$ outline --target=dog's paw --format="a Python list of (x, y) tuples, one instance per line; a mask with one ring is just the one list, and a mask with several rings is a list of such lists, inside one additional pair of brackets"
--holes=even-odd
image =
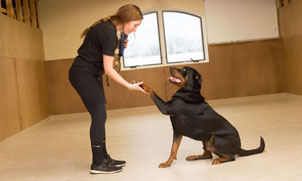
[(166, 163), (161, 163), (159, 166), (159, 168), (164, 168), (172, 166), (171, 165), (171, 163), (165, 162)]
[(211, 153), (207, 153), (205, 154), (199, 155), (195, 155), (187, 156), (186, 159), (188, 161), (198, 160), (205, 159), (211, 159), (212, 157)]
[(199, 156), (197, 155), (190, 155), (192, 156), (187, 156), (186, 159), (188, 161), (198, 160), (199, 158)]
[(133, 80), (129, 83), (134, 84), (142, 81), (139, 80), (137, 81), (138, 80)]
[(218, 158), (214, 160), (213, 159), (212, 165), (222, 164), (221, 163), (221, 162), (219, 158)]
[(143, 84), (139, 86), (143, 89), (144, 89), (147, 94), (151, 96), (153, 91), (152, 90), (152, 89), (145, 84)]
[[(140, 84), (142, 85), (138, 85), (150, 96), (151, 96), (153, 91), (152, 90), (152, 89), (145, 84)], [(139, 81), (135, 80), (133, 80), (129, 83), (133, 84), (138, 83), (143, 81), (137, 80)]]

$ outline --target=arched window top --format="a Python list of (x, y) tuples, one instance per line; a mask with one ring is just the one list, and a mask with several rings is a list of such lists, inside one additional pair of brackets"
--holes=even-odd
[(173, 10), (170, 9), (166, 10), (161, 10), (151, 11), (144, 13), (144, 19), (142, 23), (138, 28), (136, 34), (129, 34), (129, 41), (127, 49), (126, 48), (123, 64), (123, 69), (126, 69), (139, 67), (164, 66), (174, 64), (187, 64), (199, 62), (208, 62), (207, 42), (205, 36), (205, 20), (201, 16), (191, 13), (179, 10)]

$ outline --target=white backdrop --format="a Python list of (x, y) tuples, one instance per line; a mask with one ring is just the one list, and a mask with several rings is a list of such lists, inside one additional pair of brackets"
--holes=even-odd
[(276, 0), (205, 0), (205, 6), (207, 26), (208, 38), (208, 44), (224, 43), (255, 40), (268, 39), (279, 38), (278, 21), (277, 17)]

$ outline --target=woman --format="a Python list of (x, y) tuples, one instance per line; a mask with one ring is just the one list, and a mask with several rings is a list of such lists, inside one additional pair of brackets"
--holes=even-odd
[[(136, 31), (137, 27), (142, 23), (143, 16), (138, 6), (130, 4), (120, 7), (116, 14), (99, 20), (88, 28), (82, 33), (82, 37), (85, 37), (82, 45), (78, 50), (78, 55), (75, 59), (73, 64), (70, 69), (69, 74), (69, 79), (72, 85), (78, 93), (90, 114), (92, 119), (90, 130), (90, 136), (93, 161), (90, 172), (91, 174), (100, 173), (114, 173), (122, 171), (122, 167), (127, 162), (119, 160), (114, 160), (107, 154), (105, 136), (105, 132), (106, 112), (104, 91), (102, 81), (102, 75), (105, 73), (111, 78), (128, 89), (145, 92), (140, 86), (142, 82), (131, 84), (121, 77), (113, 68), (115, 50), (118, 44), (117, 31), (121, 31), (127, 35)], [(127, 41), (126, 40), (125, 46), (126, 48)]]

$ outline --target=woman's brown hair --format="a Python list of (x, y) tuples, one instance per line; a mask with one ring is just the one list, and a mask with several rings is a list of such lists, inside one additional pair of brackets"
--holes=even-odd
[(98, 24), (111, 20), (114, 25), (122, 24), (132, 21), (143, 19), (143, 16), (139, 7), (135, 5), (131, 4), (130, 4), (122, 6), (118, 9), (117, 13), (111, 16), (109, 16), (105, 18), (103, 18), (97, 21), (89, 27), (84, 30), (81, 35), (81, 38), (86, 36), (90, 29)]

